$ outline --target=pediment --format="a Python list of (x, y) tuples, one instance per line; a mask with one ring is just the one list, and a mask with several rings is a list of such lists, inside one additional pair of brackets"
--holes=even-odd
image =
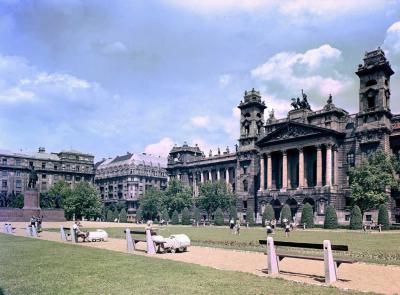
[(276, 130), (265, 136), (258, 141), (256, 145), (261, 145), (272, 142), (284, 141), (306, 137), (310, 137), (328, 135), (341, 135), (341, 133), (330, 129), (318, 127), (312, 125), (294, 122), (287, 122)]

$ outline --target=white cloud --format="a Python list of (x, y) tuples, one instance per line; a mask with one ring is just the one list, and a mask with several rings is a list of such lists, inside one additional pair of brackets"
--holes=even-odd
[(230, 84), (232, 78), (231, 75), (227, 74), (226, 74), (219, 76), (219, 85), (222, 89), (223, 88)]
[[(339, 76), (336, 72), (330, 73), (329, 76), (322, 76), (321, 72), (332, 72), (332, 65), (340, 60), (341, 54), (340, 50), (334, 48), (327, 44), (309, 50), (304, 53), (288, 52), (282, 52), (275, 55), (266, 62), (251, 71), (252, 77), (260, 81), (277, 83), (291, 91), (298, 91), (302, 89), (315, 91), (322, 95), (326, 96), (330, 93), (337, 94), (342, 92), (351, 84), (351, 80), (343, 76), (335, 77), (331, 76)], [(317, 69), (319, 74), (316, 73)]]
[(209, 117), (205, 116), (195, 116), (190, 119), (191, 124), (197, 127), (202, 127), (206, 128), (209, 127), (210, 123), (210, 121)]
[(400, 53), (400, 21), (398, 21), (390, 26), (387, 30), (386, 35), (383, 46), (386, 51), (390, 54), (396, 54)]
[(159, 142), (152, 144), (147, 145), (145, 148), (145, 153), (150, 154), (158, 156), (167, 157), (170, 151), (174, 145), (174, 141), (169, 137), (163, 137)]
[(202, 0), (201, 1), (195, 0), (187, 0), (183, 1), (179, 0), (165, 0), (172, 4), (192, 11), (196, 13), (204, 14), (234, 10), (244, 10), (251, 11), (258, 8), (274, 2), (274, 0), (239, 0)]

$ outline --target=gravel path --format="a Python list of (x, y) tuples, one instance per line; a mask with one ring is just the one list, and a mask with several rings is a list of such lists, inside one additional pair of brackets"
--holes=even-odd
[[(153, 256), (162, 259), (167, 259), (207, 266), (222, 270), (226, 270), (248, 272), (260, 276), (269, 276), (261, 270), (266, 269), (267, 261), (266, 256), (262, 253), (204, 247), (192, 246), (188, 252), (172, 254), (158, 254)], [(387, 266), (375, 264), (356, 263), (354, 264), (342, 264), (338, 270), (339, 281), (333, 285), (343, 289), (349, 289), (388, 294), (400, 294), (400, 266)], [(324, 263), (320, 261), (316, 261), (293, 259), (285, 259), (279, 263), (281, 273), (279, 277), (289, 280), (305, 283), (324, 285)], [(79, 243), (79, 245), (111, 250), (115, 251), (126, 252), (126, 241), (122, 239), (116, 239), (110, 238), (107, 242)], [(85, 221), (85, 227), (105, 228), (108, 227), (132, 227), (132, 224), (123, 224), (97, 223), (91, 224)], [(61, 242), (59, 233), (51, 232), (44, 232), (40, 234), (39, 239)], [(146, 246), (145, 243), (137, 243), (138, 250), (133, 254), (140, 255), (146, 255), (145, 250)], [(24, 236), (25, 232), (23, 228), (27, 224), (20, 224), (16, 223), (17, 230), (16, 235)], [(43, 225), (48, 228), (60, 227), (60, 223), (47, 223)]]

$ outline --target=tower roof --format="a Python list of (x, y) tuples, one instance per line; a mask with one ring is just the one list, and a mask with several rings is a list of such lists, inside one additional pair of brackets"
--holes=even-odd
[(237, 107), (241, 109), (249, 106), (256, 105), (261, 108), (264, 109), (266, 108), (265, 103), (265, 102), (261, 100), (261, 96), (259, 91), (254, 90), (254, 88), (250, 91), (245, 91), (244, 96), (244, 100), (240, 102), (239, 106)]
[(363, 57), (364, 64), (359, 64), (358, 71), (355, 73), (359, 76), (360, 76), (371, 73), (371, 72), (375, 72), (378, 70), (382, 70), (389, 76), (393, 75), (395, 73), (394, 72), (391, 67), (389, 61), (386, 59), (384, 51), (379, 47), (377, 49), (369, 52), (366, 52), (364, 58)]

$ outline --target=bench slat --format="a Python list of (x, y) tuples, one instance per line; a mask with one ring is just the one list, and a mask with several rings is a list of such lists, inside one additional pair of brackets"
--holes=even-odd
[[(147, 233), (144, 231), (136, 231), (132, 230), (131, 229), (130, 234), (141, 234), (145, 235)], [(156, 235), (158, 234), (154, 231), (151, 231), (151, 235), (154, 236), (152, 235)], [(124, 233), (126, 233), (126, 230), (124, 230)]]
[[(281, 261), (284, 258), (291, 258), (302, 259), (313, 260), (324, 261), (324, 257), (314, 256), (299, 255), (289, 254), (278, 253), (276, 254), (279, 258)], [(351, 264), (357, 262), (356, 260), (346, 259), (334, 259), (335, 262), (340, 264), (342, 263), (346, 263)], [(282, 257), (282, 259), (281, 260), (280, 258)]]
[[(298, 248), (315, 249), (319, 249), (323, 250), (323, 244), (314, 243), (294, 242), (278, 241), (274, 241), (274, 245), (276, 246), (280, 246)], [(331, 249), (333, 250), (340, 251), (348, 251), (348, 246), (346, 245), (331, 245)], [(263, 245), (267, 244), (267, 240), (259, 240), (259, 244)]]

